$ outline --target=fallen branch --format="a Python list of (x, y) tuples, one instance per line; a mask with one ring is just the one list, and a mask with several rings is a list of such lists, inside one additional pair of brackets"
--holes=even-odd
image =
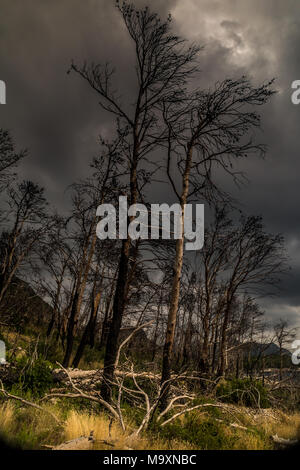
[(228, 411), (228, 408), (225, 406), (227, 405), (219, 404), (199, 404), (201, 405), (196, 405), (192, 407), (188, 408), (177, 413), (170, 418), (165, 421), (161, 424), (162, 427), (171, 422), (178, 417), (182, 415), (190, 412), (200, 408), (211, 407), (213, 407), (225, 409)]
[(298, 443), (298, 440), (294, 440), (282, 438), (280, 437), (276, 434), (277, 435), (272, 436), (273, 441), (278, 444), (285, 446), (287, 446), (294, 445)]
[(44, 447), (48, 448), (52, 450), (81, 450), (90, 449), (93, 444), (94, 444), (95, 440), (93, 435), (93, 431), (92, 430), (89, 437), (87, 437), (83, 436), (63, 443), (59, 445), (55, 446), (44, 445)]
[(215, 421), (223, 423), (228, 426), (239, 429), (247, 431), (253, 432), (253, 430), (244, 426), (240, 425), (237, 423), (227, 423), (223, 420), (218, 418), (214, 418), (215, 420)]
[(61, 364), (57, 363), (61, 368), (67, 375), (69, 380), (72, 387), (77, 393), (69, 394), (71, 393), (52, 393), (45, 396), (45, 398), (54, 397), (80, 398), (83, 398), (92, 401), (96, 402), (102, 405), (118, 420), (119, 416), (117, 412), (108, 402), (104, 400), (100, 397), (96, 397), (85, 393), (76, 386), (73, 381), (69, 373), (68, 372)]
[(175, 397), (170, 401), (168, 405), (163, 412), (161, 412), (157, 418), (157, 422), (172, 408), (175, 402), (181, 399), (187, 399), (192, 400), (195, 398), (186, 395), (182, 395), (182, 396)]
[[(85, 380), (102, 379), (103, 369), (95, 370), (67, 369), (69, 374), (73, 380)], [(138, 372), (126, 371), (115, 369), (115, 376), (125, 378), (133, 378), (133, 377), (146, 379), (160, 381), (161, 377), (159, 374), (155, 374), (150, 372)], [(172, 374), (170, 380), (172, 381), (179, 380), (177, 381), (190, 380), (201, 381), (208, 382), (213, 384), (217, 383), (217, 380), (212, 380), (196, 376), (188, 375), (178, 375)], [(58, 381), (62, 381), (68, 378), (61, 369), (55, 369), (52, 373), (54, 379)]]
[(121, 343), (118, 349), (116, 358), (114, 366), (114, 368), (117, 368), (119, 362), (120, 354), (122, 349), (130, 340), (138, 331), (150, 325), (155, 321), (153, 320), (152, 320), (147, 323), (141, 325), (133, 330), (131, 334)]
[(34, 403), (17, 396), (14, 395), (7, 392), (4, 388), (2, 381), (0, 381), (1, 389), (0, 387), (0, 392), (7, 398), (9, 398), (20, 402), (24, 404), (32, 407), (44, 412), (48, 414), (60, 425), (62, 424), (60, 420), (50, 411)]

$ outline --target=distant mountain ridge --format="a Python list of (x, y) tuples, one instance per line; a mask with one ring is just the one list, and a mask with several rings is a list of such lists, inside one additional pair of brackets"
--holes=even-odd
[(4, 323), (6, 322), (11, 325), (31, 324), (40, 325), (45, 325), (51, 318), (53, 310), (51, 306), (41, 298), (27, 282), (17, 277), (14, 277), (12, 282), (9, 287), (1, 305), (0, 315)]
[[(250, 342), (243, 345), (243, 349), (249, 350), (250, 348), (250, 354), (253, 356), (266, 356), (279, 355), (280, 353), (280, 349), (278, 345), (273, 342), (271, 343), (266, 343)], [(282, 352), (282, 354), (286, 356), (291, 356), (291, 352), (283, 347)]]

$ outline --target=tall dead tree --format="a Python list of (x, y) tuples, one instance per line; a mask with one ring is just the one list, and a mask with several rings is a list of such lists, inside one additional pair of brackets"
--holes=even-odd
[[(252, 86), (245, 76), (235, 80), (227, 79), (216, 84), (214, 89), (206, 91), (197, 90), (188, 94), (184, 100), (174, 103), (162, 102), (165, 122), (169, 130), (167, 174), (180, 204), (182, 217), (181, 222), (184, 232), (184, 218), (185, 206), (191, 198), (197, 197), (207, 202), (219, 198), (224, 198), (222, 191), (217, 187), (214, 176), (214, 169), (223, 170), (237, 180), (239, 175), (233, 168), (235, 161), (253, 154), (263, 154), (265, 150), (264, 146), (253, 142), (252, 132), (260, 126), (260, 118), (256, 108), (261, 105), (265, 104), (273, 93), (271, 88), (272, 82), (268, 82), (256, 87)], [(184, 238), (176, 240), (176, 254), (174, 262), (174, 272), (163, 358), (162, 383), (167, 383), (171, 373), (171, 364), (175, 330), (180, 291), (180, 283), (184, 252)], [(163, 390), (164, 400), (167, 400), (167, 390)], [(172, 177), (177, 166), (177, 177)]]
[(220, 363), (219, 374), (222, 375), (226, 372), (226, 359), (227, 337), (228, 327), (233, 303), (237, 294), (241, 288), (246, 289), (250, 292), (259, 293), (263, 293), (267, 289), (273, 288), (279, 283), (281, 274), (286, 270), (286, 259), (282, 236), (269, 234), (264, 229), (261, 217), (254, 216), (246, 217), (242, 215), (238, 226), (233, 226), (231, 234), (228, 240), (228, 250), (230, 253), (230, 265), (226, 276), (224, 296), (224, 308), (221, 335), (220, 352)]
[(90, 275), (97, 247), (100, 243), (97, 237), (96, 229), (97, 221), (96, 213), (98, 205), (103, 204), (105, 200), (111, 201), (119, 187), (116, 181), (116, 174), (119, 170), (118, 164), (120, 159), (119, 152), (119, 139), (117, 139), (109, 144), (101, 139), (101, 148), (102, 152), (100, 156), (93, 160), (92, 167), (94, 171), (93, 177), (77, 183), (72, 186), (73, 192), (73, 213), (70, 222), (70, 231), (74, 227), (70, 235), (71, 243), (74, 247), (73, 266), (72, 271), (74, 279), (74, 290), (71, 301), (67, 326), (66, 337), (66, 349), (63, 364), (67, 368), (71, 360), (74, 342), (74, 337), (78, 322), (79, 317)]
[(56, 216), (54, 225), (47, 235), (45, 242), (40, 246), (39, 257), (42, 263), (41, 270), (41, 278), (39, 282), (39, 290), (42, 296), (46, 296), (51, 299), (52, 313), (48, 326), (46, 334), (48, 339), (51, 335), (56, 327), (57, 329), (61, 320), (61, 312), (63, 303), (64, 291), (64, 283), (68, 270), (70, 259), (72, 255), (71, 246), (67, 243), (66, 222), (63, 218)]
[(215, 211), (215, 217), (214, 222), (206, 231), (205, 244), (200, 254), (201, 265), (200, 268), (203, 273), (202, 277), (203, 291), (203, 306), (201, 310), (202, 332), (203, 337), (201, 347), (201, 355), (199, 363), (199, 370), (202, 372), (208, 372), (210, 368), (209, 359), (209, 345), (212, 326), (212, 315), (218, 316), (219, 310), (222, 304), (217, 303), (217, 310), (214, 306), (216, 290), (218, 289), (220, 280), (219, 278), (220, 272), (224, 271), (228, 265), (230, 253), (228, 243), (228, 231), (233, 222), (225, 215), (225, 210), (217, 207)]
[[(133, 51), (136, 63), (135, 72), (136, 81), (135, 96), (130, 96), (128, 101), (124, 105), (113, 90), (113, 77), (114, 69), (107, 64), (103, 65), (85, 64), (81, 67), (72, 64), (71, 69), (85, 79), (100, 98), (100, 105), (116, 119), (117, 134), (123, 137), (123, 155), (127, 160), (129, 175), (128, 189), (130, 206), (138, 202), (139, 194), (140, 178), (147, 176), (147, 171), (143, 167), (148, 155), (158, 148), (162, 141), (164, 134), (164, 129), (158, 113), (158, 104), (165, 100), (169, 101), (178, 99), (183, 94), (183, 87), (187, 77), (193, 73), (195, 67), (194, 60), (198, 52), (199, 48), (193, 46), (186, 48), (183, 40), (170, 32), (171, 19), (165, 22), (161, 21), (157, 14), (151, 13), (148, 8), (139, 10), (127, 2), (115, 2), (133, 45)], [(118, 341), (126, 300), (129, 258), (130, 254), (130, 239), (128, 236), (122, 243), (113, 307), (112, 319), (108, 337), (104, 366), (102, 396), (109, 401), (111, 392), (109, 384), (113, 378)]]
[(8, 207), (5, 212), (4, 230), (1, 235), (0, 246), (0, 303), (1, 303), (13, 279), (24, 264), (28, 260), (28, 256), (44, 237), (51, 224), (46, 212), (47, 203), (44, 194), (44, 190), (37, 185), (30, 181), (24, 181), (8, 189)]
[(292, 343), (296, 335), (297, 328), (290, 328), (286, 320), (281, 319), (275, 323), (274, 328), (275, 337), (279, 346), (279, 358), (280, 362), (279, 367), (279, 380), (281, 381), (283, 378), (282, 373), (283, 365), (284, 347)]

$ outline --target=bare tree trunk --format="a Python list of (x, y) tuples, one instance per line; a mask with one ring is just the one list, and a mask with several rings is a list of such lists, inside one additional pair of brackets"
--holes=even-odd
[(282, 381), (282, 375), (283, 361), (282, 346), (281, 342), (280, 344), (280, 350), (279, 354), (280, 358), (280, 365), (279, 376), (279, 380)]
[(52, 316), (51, 315), (51, 319), (48, 325), (46, 336), (49, 338), (55, 325), (57, 321), (58, 311), (58, 306), (59, 298), (61, 290), (62, 282), (63, 282), (63, 278), (62, 276), (57, 286), (57, 290), (56, 294), (55, 299)]
[(166, 385), (162, 387), (161, 405), (159, 406), (164, 407), (168, 403), (169, 385), (168, 381), (171, 379), (171, 365), (173, 350), (174, 339), (179, 300), (181, 275), (183, 263), (184, 241), (184, 211), (189, 189), (189, 178), (192, 159), (192, 144), (188, 149), (183, 180), (183, 186), (180, 204), (181, 208), (181, 225), (182, 229), (181, 236), (176, 242), (176, 250), (174, 266), (174, 271), (171, 294), (167, 326), (163, 355), (162, 372), (161, 383)]
[[(68, 367), (70, 362), (74, 341), (74, 334), (85, 290), (87, 282), (88, 275), (90, 270), (95, 249), (97, 238), (95, 229), (96, 219), (95, 217), (91, 224), (83, 253), (80, 270), (79, 270), (76, 290), (72, 305), (71, 313), (68, 324), (67, 339), (67, 345), (64, 359), (63, 364), (64, 367)], [(100, 202), (103, 203), (103, 197)]]
[(101, 351), (103, 347), (105, 347), (107, 343), (107, 339), (109, 331), (109, 320), (111, 309), (111, 304), (110, 299), (107, 299), (106, 303), (105, 312), (102, 325), (100, 339), (98, 347), (99, 351)]
[(93, 291), (90, 316), (88, 323), (85, 328), (79, 345), (76, 354), (72, 363), (73, 367), (77, 368), (82, 357), (85, 347), (88, 343), (95, 325), (95, 319), (96, 319), (101, 298), (101, 290), (96, 295)]
[(226, 369), (226, 365), (227, 359), (226, 359), (227, 337), (227, 331), (229, 320), (230, 307), (230, 303), (228, 300), (224, 315), (224, 318), (221, 331), (221, 335), (220, 354), (220, 360), (219, 375), (222, 376), (225, 374)]
[(217, 321), (215, 328), (215, 331), (213, 347), (212, 360), (211, 365), (211, 369), (214, 374), (217, 367), (216, 366), (217, 346), (218, 341), (219, 327), (218, 322)]
[(129, 259), (130, 240), (128, 238), (122, 242), (122, 249), (119, 264), (119, 268), (113, 307), (113, 315), (107, 340), (106, 350), (103, 373), (103, 380), (101, 388), (101, 395), (104, 400), (110, 402), (111, 398), (111, 387), (110, 383), (113, 379), (114, 375), (115, 363), (118, 347), (118, 340), (121, 327), (125, 301)]
[[(115, 363), (117, 355), (119, 335), (129, 287), (128, 277), (130, 249), (131, 241), (128, 235), (126, 240), (123, 240), (119, 263), (117, 283), (114, 297), (113, 314), (107, 341), (106, 351), (104, 361), (103, 378), (101, 392), (103, 399), (109, 402), (111, 401), (111, 387), (110, 383), (113, 379), (114, 375)], [(139, 149), (140, 143), (138, 137), (138, 125), (140, 109), (141, 91), (140, 92), (136, 107), (134, 134), (134, 138), (133, 159), (130, 174), (130, 205), (136, 204), (138, 195), (137, 180), (137, 169), (139, 154)]]
[(79, 295), (77, 289), (73, 298), (72, 305), (72, 306), (67, 328), (66, 349), (64, 358), (63, 362), (63, 366), (67, 368), (69, 365), (73, 348), (74, 340), (74, 333), (76, 322), (76, 316), (78, 308), (78, 301)]
[(101, 334), (100, 340), (98, 348), (100, 350), (104, 347), (106, 347), (109, 330), (110, 317), (113, 306), (114, 293), (116, 280), (118, 272), (118, 269), (116, 269), (114, 275), (113, 281), (111, 284), (111, 288), (108, 296), (106, 299), (105, 311), (102, 325)]
[(222, 376), (225, 374), (226, 366), (226, 355), (227, 335), (227, 319), (225, 320), (224, 318), (221, 335), (220, 354), (220, 360), (219, 375)]
[(199, 363), (199, 371), (205, 373), (207, 373), (209, 369), (209, 354), (208, 350), (209, 344), (209, 327), (207, 314), (205, 314), (203, 321), (203, 341), (201, 353), (201, 357)]
[(152, 362), (154, 362), (156, 356), (157, 348), (157, 342), (158, 330), (159, 322), (161, 314), (162, 306), (162, 290), (160, 294), (160, 299), (158, 304), (157, 311), (155, 327), (154, 333), (152, 341), (153, 343), (152, 358)]
[[(176, 241), (176, 255), (174, 271), (174, 276), (172, 285), (171, 298), (171, 302), (169, 311), (166, 335), (163, 353), (162, 376), (161, 382), (163, 383), (169, 380), (171, 376), (171, 364), (175, 331), (179, 299), (181, 274), (183, 259), (183, 246), (184, 242), (182, 238)], [(165, 387), (163, 396), (162, 403), (166, 404), (168, 387)]]

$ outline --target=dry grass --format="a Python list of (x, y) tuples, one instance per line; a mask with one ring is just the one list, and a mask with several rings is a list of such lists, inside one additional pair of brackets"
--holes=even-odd
[[(136, 450), (182, 450), (213, 449), (214, 445), (207, 434), (199, 435), (199, 438), (186, 442), (185, 439), (190, 440), (191, 435), (178, 434), (168, 435), (162, 435), (147, 433), (133, 439), (128, 439), (136, 425), (127, 421), (128, 430), (124, 433), (120, 426), (103, 413), (86, 412), (73, 409), (64, 414), (63, 428), (58, 427), (52, 418), (46, 413), (10, 402), (0, 404), (0, 433), (10, 441), (24, 448), (41, 448), (44, 444), (55, 445), (83, 436), (88, 436), (93, 430), (96, 441), (92, 448), (96, 450), (122, 450), (130, 448)], [(207, 420), (216, 425), (222, 439), (221, 447), (216, 446), (216, 448), (225, 448), (237, 450), (256, 450), (269, 449), (273, 447), (270, 437), (276, 434), (280, 437), (287, 439), (295, 439), (300, 428), (300, 413), (288, 415), (278, 411), (268, 410), (257, 411), (244, 408), (236, 407), (234, 413), (225, 413), (221, 420), (200, 412), (193, 417), (196, 431)], [(42, 405), (62, 419), (63, 418), (59, 403)], [(228, 425), (233, 422), (239, 423), (248, 428), (247, 430), (239, 429)], [(179, 421), (181, 429), (185, 428), (187, 418), (182, 416)]]
[(81, 436), (89, 436), (90, 432), (94, 430), (94, 437), (97, 442), (94, 447), (100, 449), (109, 447), (99, 441), (103, 440), (114, 443), (115, 447), (122, 450), (126, 445), (126, 438), (129, 436), (124, 433), (119, 425), (114, 422), (110, 422), (110, 419), (106, 415), (102, 414), (97, 415), (84, 413), (72, 410), (69, 414), (64, 425), (64, 431), (66, 440), (71, 440)]
[[(160, 439), (150, 438), (143, 436), (136, 438), (129, 437), (132, 430), (124, 433), (120, 426), (116, 422), (111, 422), (105, 414), (96, 415), (79, 412), (73, 410), (69, 414), (64, 425), (64, 434), (66, 440), (71, 440), (81, 436), (89, 436), (90, 432), (94, 430), (94, 437), (96, 441), (93, 447), (96, 450), (112, 449), (123, 450), (129, 449), (140, 450), (192, 450), (193, 446), (175, 439), (168, 441)], [(106, 441), (114, 445), (106, 444), (102, 441)]]
[(264, 431), (267, 435), (271, 436), (277, 434), (279, 437), (287, 439), (300, 439), (300, 413), (287, 414), (280, 410), (266, 409), (255, 410), (246, 408), (239, 408), (239, 417), (245, 426), (254, 426)]
[(266, 450), (268, 447), (263, 439), (259, 436), (250, 431), (249, 432), (241, 430), (236, 430), (225, 425), (223, 427), (223, 432), (231, 443), (231, 450)]
[[(262, 409), (258, 411), (253, 409), (241, 408), (239, 411), (239, 417), (245, 426), (262, 430), (270, 439), (272, 436), (276, 435), (281, 438), (293, 440), (297, 439), (300, 440), (300, 413), (289, 414), (289, 415), (280, 410)], [(248, 449), (257, 450), (256, 436), (250, 433), (245, 441)], [(233, 447), (237, 449), (242, 449), (242, 448), (238, 439)]]
[(10, 402), (9, 402), (2, 404), (0, 407), (0, 432), (3, 433), (11, 429), (14, 419), (14, 412), (15, 410), (13, 404)]
[(300, 413), (296, 413), (292, 415), (287, 415), (282, 413), (281, 419), (274, 421), (266, 421), (261, 425), (267, 434), (273, 435), (277, 434), (279, 437), (292, 440), (296, 439), (300, 439)]
[[(6, 402), (0, 406), (0, 434), (8, 443), (23, 449), (39, 449), (45, 444), (51, 444), (55, 445), (61, 442), (62, 436), (61, 429), (49, 414), (33, 408), (21, 406), (19, 403), (11, 402)], [(43, 407), (59, 416), (59, 410), (48, 404)]]

